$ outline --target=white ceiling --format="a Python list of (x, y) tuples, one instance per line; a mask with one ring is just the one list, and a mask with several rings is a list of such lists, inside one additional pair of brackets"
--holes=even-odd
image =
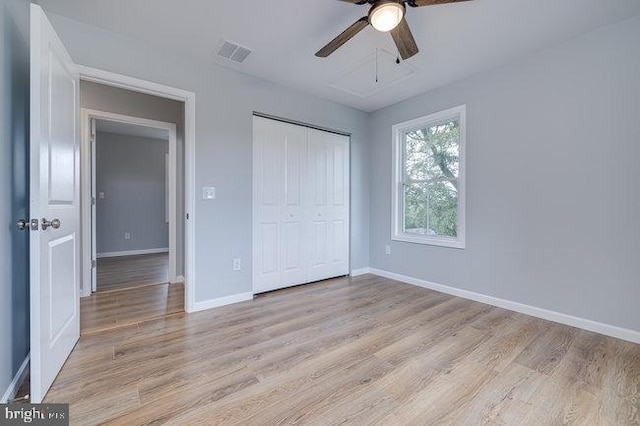
[(101, 132), (128, 136), (149, 138), (165, 140), (169, 140), (169, 133), (167, 130), (120, 122), (103, 120), (96, 120), (96, 131)]
[[(376, 48), (396, 53), (391, 37), (368, 27), (327, 59), (315, 58), (314, 53), (353, 22), (367, 13), (368, 7), (335, 0), (66, 0), (40, 0), (40, 4), (49, 11), (195, 57), (206, 58), (217, 64), (367, 111), (373, 111), (481, 71), (487, 70), (534, 51), (552, 46), (603, 26), (640, 14), (640, 0), (477, 0), (455, 4), (408, 9), (408, 20), (421, 52), (407, 61), (414, 71), (411, 76), (379, 90), (368, 90), (369, 96), (362, 96), (362, 91), (337, 89), (335, 82), (375, 56)], [(212, 54), (223, 38), (251, 48), (253, 52), (243, 64), (236, 64)], [(375, 81), (374, 66), (360, 77)]]

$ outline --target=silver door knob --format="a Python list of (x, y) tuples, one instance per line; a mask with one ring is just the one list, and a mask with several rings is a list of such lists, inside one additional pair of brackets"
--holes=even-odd
[(58, 219), (53, 219), (52, 221), (48, 221), (44, 218), (42, 218), (41, 223), (42, 230), (46, 230), (50, 227), (56, 229), (60, 228), (61, 224), (60, 220)]
[(21, 220), (18, 220), (16, 225), (18, 230), (28, 230), (29, 228), (30, 223), (28, 220), (24, 219), (19, 219)]

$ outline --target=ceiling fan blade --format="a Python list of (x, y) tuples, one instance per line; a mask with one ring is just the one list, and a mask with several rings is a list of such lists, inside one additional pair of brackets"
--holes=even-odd
[(410, 6), (417, 7), (436, 5), (443, 4), (462, 2), (467, 1), (472, 1), (470, 0), (409, 0), (408, 3)]
[(315, 54), (318, 57), (327, 57), (336, 50), (352, 38), (367, 26), (369, 25), (368, 18), (364, 17), (357, 21), (348, 28), (325, 46)]
[(399, 25), (390, 32), (401, 56), (404, 60), (408, 59), (418, 53), (419, 50), (406, 19), (402, 19)]

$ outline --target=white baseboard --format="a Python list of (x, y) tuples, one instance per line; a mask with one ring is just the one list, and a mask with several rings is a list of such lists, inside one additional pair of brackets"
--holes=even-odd
[(355, 277), (371, 273), (371, 268), (367, 267), (364, 268), (356, 269), (355, 269), (351, 271), (350, 275), (351, 277)]
[(448, 294), (498, 307), (543, 319), (575, 327), (605, 335), (636, 343), (640, 343), (640, 331), (623, 328), (594, 321), (566, 314), (495, 297), (460, 289), (386, 271), (373, 268), (371, 268), (370, 273), (387, 278)]
[(30, 354), (28, 354), (17, 372), (9, 386), (4, 394), (0, 403), (4, 404), (8, 401), (14, 398), (28, 371), (30, 360)]
[(127, 251), (111, 252), (97, 253), (96, 256), (98, 258), (104, 258), (117, 257), (139, 255), (151, 254), (164, 253), (168, 253), (170, 248), (158, 248), (154, 249), (133, 250)]
[(242, 293), (224, 297), (200, 302), (195, 302), (193, 308), (194, 308), (192, 312), (196, 312), (210, 309), (241, 302), (251, 300), (253, 299), (253, 295), (252, 291), (247, 293)]

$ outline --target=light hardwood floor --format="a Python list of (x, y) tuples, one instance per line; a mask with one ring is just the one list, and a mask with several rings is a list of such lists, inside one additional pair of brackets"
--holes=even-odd
[(104, 292), (95, 293), (88, 297), (82, 298), (80, 302), (80, 311), (81, 333), (86, 334), (126, 326), (177, 313), (184, 312), (184, 285), (180, 283), (162, 284), (142, 286), (127, 289), (121, 289)]
[(102, 292), (155, 284), (169, 283), (168, 271), (169, 259), (168, 253), (102, 258), (97, 259), (97, 292)]
[(47, 395), (46, 402), (70, 402), (71, 424), (137, 425), (142, 424), (209, 425), (340, 424), (426, 425), (435, 424), (475, 425), (480, 424), (531, 425), (631, 425), (640, 423), (640, 346), (630, 343), (377, 277), (369, 275), (352, 279), (338, 279), (267, 294), (255, 300), (189, 315), (185, 314), (93, 335), (83, 336)]

